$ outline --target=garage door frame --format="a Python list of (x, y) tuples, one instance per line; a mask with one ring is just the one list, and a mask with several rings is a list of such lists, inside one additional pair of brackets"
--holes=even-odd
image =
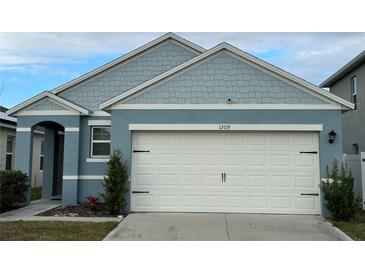
[[(255, 131), (298, 132), (318, 132), (323, 130), (323, 124), (129, 124), (129, 131), (167, 131), (165, 132), (173, 131), (192, 131), (190, 132), (199, 131), (207, 131), (214, 132), (225, 131), (244, 132)], [(131, 178), (130, 196), (132, 200), (133, 182), (133, 178)], [(320, 146), (318, 142), (318, 169), (320, 169), (320, 163), (319, 158)], [(321, 205), (319, 202), (319, 211), (321, 211)], [(130, 164), (133, 170), (133, 163)], [(319, 196), (319, 201), (321, 200)]]

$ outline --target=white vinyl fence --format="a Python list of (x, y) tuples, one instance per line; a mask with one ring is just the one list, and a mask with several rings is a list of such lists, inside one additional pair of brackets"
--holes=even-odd
[(343, 157), (343, 161), (346, 166), (351, 169), (352, 175), (354, 178), (354, 191), (356, 195), (362, 199), (362, 206), (365, 211), (365, 152), (361, 152), (361, 154), (356, 154), (352, 155), (344, 154)]

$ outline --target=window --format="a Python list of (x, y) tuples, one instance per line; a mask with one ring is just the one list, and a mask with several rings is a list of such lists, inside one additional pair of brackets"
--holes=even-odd
[(91, 157), (106, 157), (110, 156), (110, 147), (111, 141), (110, 127), (92, 127), (91, 146)]
[(13, 136), (7, 136), (6, 154), (6, 162), (5, 169), (8, 170), (12, 170), (13, 166), (13, 155), (14, 151), (15, 137)]
[(356, 143), (352, 145), (353, 149), (353, 153), (355, 154), (359, 154), (359, 147), (358, 143)]
[(356, 76), (355, 76), (351, 78), (351, 93), (352, 103), (354, 103), (355, 107), (356, 110), (357, 108), (357, 80)]
[(40, 171), (43, 171), (44, 161), (44, 140), (41, 141), (40, 156)]

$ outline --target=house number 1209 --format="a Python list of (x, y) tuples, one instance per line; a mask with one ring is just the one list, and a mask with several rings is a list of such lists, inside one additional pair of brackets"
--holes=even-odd
[(219, 130), (230, 130), (230, 125), (225, 124), (223, 125), (219, 125)]

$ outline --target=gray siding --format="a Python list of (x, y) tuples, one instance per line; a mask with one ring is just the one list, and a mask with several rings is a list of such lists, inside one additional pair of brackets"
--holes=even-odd
[(66, 110), (68, 109), (56, 103), (51, 101), (51, 100), (48, 99), (40, 103), (33, 105), (27, 109), (25, 110)]
[(224, 52), (211, 59), (157, 86), (138, 96), (126, 102), (136, 104), (225, 104), (228, 98), (232, 99), (233, 103), (250, 104), (326, 104), (326, 102), (312, 95), (270, 75)]
[(197, 54), (170, 41), (161, 45), (160, 47), (155, 48), (136, 58), (121, 64), (115, 68), (107, 71), (102, 74), (87, 81), (75, 87), (68, 89), (58, 95), (75, 103), (94, 111), (99, 110), (98, 105), (108, 99), (124, 92), (172, 68), (196, 56)]
[(351, 102), (351, 78), (356, 75), (357, 79), (357, 109), (343, 113), (342, 117), (343, 139), (343, 147), (344, 153), (351, 154), (353, 153), (353, 144), (358, 143), (360, 151), (365, 152), (365, 128), (364, 124), (365, 118), (365, 64), (362, 65), (336, 83), (330, 87), (330, 92)]

